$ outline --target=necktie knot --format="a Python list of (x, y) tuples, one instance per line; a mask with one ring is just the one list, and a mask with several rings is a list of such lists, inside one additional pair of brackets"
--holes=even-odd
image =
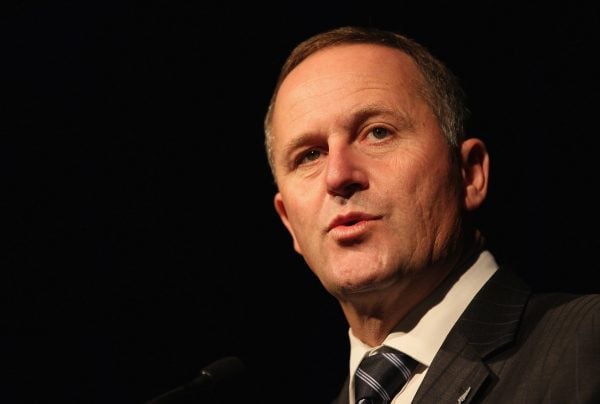
[(355, 398), (356, 404), (383, 404), (390, 403), (393, 398), (402, 388), (409, 378), (417, 363), (414, 359), (390, 347), (384, 346), (364, 357), (355, 373)]

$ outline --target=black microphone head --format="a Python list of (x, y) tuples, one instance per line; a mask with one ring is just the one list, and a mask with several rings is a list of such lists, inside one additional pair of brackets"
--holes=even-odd
[(219, 359), (203, 368), (200, 372), (200, 374), (192, 383), (200, 382), (204, 383), (208, 377), (211, 383), (215, 384), (221, 382), (221, 381), (235, 378), (245, 371), (245, 366), (239, 358), (234, 356), (230, 356)]
[[(239, 358), (231, 356), (220, 359), (208, 365), (201, 370), (199, 376), (187, 384), (180, 386), (149, 401), (145, 404), (171, 404), (196, 403), (200, 402), (205, 403), (217, 403), (216, 394), (218, 390), (225, 391), (227, 395), (232, 395), (232, 389), (228, 388), (242, 381), (238, 377), (244, 372), (245, 368), (244, 364)], [(221, 403), (224, 398), (220, 397), (218, 402)]]

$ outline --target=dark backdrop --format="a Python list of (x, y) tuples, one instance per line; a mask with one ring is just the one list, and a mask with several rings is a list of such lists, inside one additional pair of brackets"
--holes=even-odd
[[(346, 325), (336, 302), (328, 296), (292, 249), (291, 241), (272, 209), (273, 186), (262, 148), (262, 120), (279, 67), (294, 44), (319, 30), (349, 23), (401, 30), (426, 45), (455, 71), (465, 86), (472, 115), (468, 130), (487, 141), (492, 157), (491, 196), (479, 215), (480, 223), (501, 263), (513, 265), (539, 290), (598, 292), (596, 254), (600, 246), (597, 186), (599, 86), (598, 38), (600, 19), (597, 7), (573, 2), (528, 4), (502, 1), (458, 2), (410, 2), (347, 4), (302, 3), (238, 6), (200, 2), (62, 1), (42, 4), (26, 1), (3, 4), (0, 20), (1, 123), (0, 174), (2, 181), (2, 305), (2, 358), (8, 377), (1, 378), (3, 402), (140, 403), (194, 378), (199, 369), (222, 356), (236, 355), (246, 363), (248, 383), (228, 391), (257, 397), (256, 402), (328, 402), (345, 378), (348, 349)], [(286, 373), (273, 369), (285, 361), (293, 362)], [(279, 400), (283, 392), (294, 398)]]

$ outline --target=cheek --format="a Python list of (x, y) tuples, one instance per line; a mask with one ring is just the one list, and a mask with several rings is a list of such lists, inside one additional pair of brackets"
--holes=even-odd
[(431, 237), (437, 240), (437, 243), (444, 243), (442, 241), (452, 237), (456, 229), (457, 223), (460, 219), (461, 207), (460, 190), (455, 178), (451, 178), (446, 176), (444, 181), (433, 182), (431, 191), (423, 198), (427, 198), (424, 204), (428, 212), (426, 219), (430, 224)]
[(431, 159), (418, 160), (414, 165), (406, 165), (400, 169), (402, 181), (397, 184), (397, 190), (404, 190), (398, 197), (408, 206), (412, 206), (411, 211), (425, 228), (437, 228), (447, 221), (452, 221), (460, 204), (460, 195), (459, 184), (456, 176), (447, 174), (455, 169), (445, 160), (440, 158), (437, 164), (431, 164)]
[(314, 220), (317, 215), (314, 198), (308, 193), (296, 193), (289, 195), (284, 196), (284, 202), (287, 209), (288, 219), (296, 235), (296, 237), (301, 238), (306, 234), (307, 230), (314, 226)]

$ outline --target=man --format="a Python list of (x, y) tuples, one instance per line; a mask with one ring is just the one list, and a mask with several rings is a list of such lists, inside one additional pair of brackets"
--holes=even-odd
[[(278, 190), (274, 198), (275, 209), (291, 235), (295, 251), (300, 254), (328, 292), (338, 299), (349, 326), (350, 352), (348, 378), (335, 402), (352, 404), (356, 402), (431, 403), (441, 402), (530, 403), (600, 403), (600, 296), (532, 295), (529, 288), (507, 268), (499, 268), (483, 237), (473, 223), (472, 214), (486, 199), (489, 179), (489, 154), (482, 140), (463, 135), (464, 110), (462, 92), (451, 72), (417, 43), (397, 33), (354, 27), (343, 27), (317, 35), (298, 45), (284, 64), (265, 119), (265, 147)], [(390, 393), (382, 382), (364, 375), (361, 360), (381, 351), (383, 345), (404, 353), (415, 367), (401, 364), (408, 382)], [(365, 378), (381, 401), (370, 401), (358, 386)]]

